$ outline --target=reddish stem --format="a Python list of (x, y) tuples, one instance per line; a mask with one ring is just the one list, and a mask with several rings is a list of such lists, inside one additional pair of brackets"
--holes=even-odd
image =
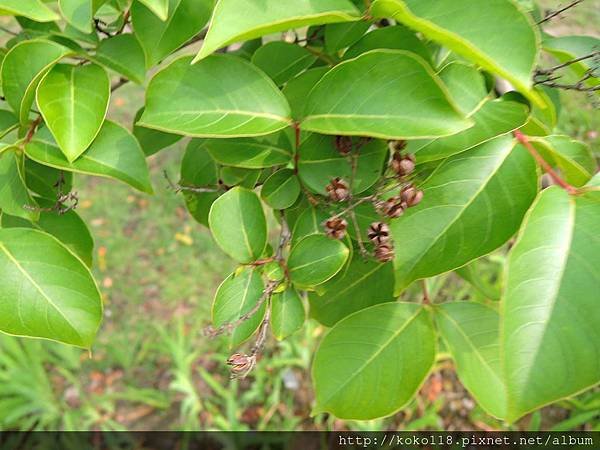
[(533, 146), (527, 137), (520, 130), (514, 131), (514, 135), (519, 142), (527, 149), (537, 162), (552, 179), (555, 183), (565, 189), (569, 194), (574, 195), (578, 193), (577, 189), (569, 184), (564, 180), (560, 176), (546, 161)]

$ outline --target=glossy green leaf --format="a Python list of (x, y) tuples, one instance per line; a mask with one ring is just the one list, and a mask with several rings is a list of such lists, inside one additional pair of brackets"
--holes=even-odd
[(265, 215), (259, 197), (252, 191), (237, 187), (230, 190), (214, 202), (211, 208), (209, 216), (209, 225), (214, 238), (223, 251), (240, 263), (249, 263), (259, 259), (265, 250), (267, 242), (267, 227)]
[(270, 176), (265, 182), (261, 191), (261, 196), (265, 203), (274, 209), (281, 210), (291, 207), (295, 203), (299, 196), (301, 191), (300, 183), (297, 176), (292, 169), (281, 169)]
[(150, 156), (176, 143), (182, 139), (182, 135), (167, 133), (139, 126), (136, 124), (143, 114), (144, 108), (142, 108), (136, 112), (134, 120), (133, 133), (143, 150), (146, 156)]
[(395, 257), (396, 291), (398, 294), (413, 281), (453, 270), (501, 246), (517, 231), (526, 212), (536, 195), (538, 189), (537, 170), (534, 160), (527, 151), (508, 135), (493, 140), (444, 161), (423, 184), (424, 197), (422, 202), (391, 223), (391, 232), (395, 241), (401, 243), (401, 251), (397, 251)]
[(438, 73), (438, 75), (446, 86), (449, 91), (452, 98), (456, 101), (459, 108), (465, 115), (470, 116), (481, 107), (488, 98), (488, 91), (484, 75), (474, 67), (469, 65), (457, 62), (453, 62), (444, 66)]
[(600, 193), (594, 191), (574, 198), (558, 187), (551, 187), (543, 192), (529, 212), (517, 241), (509, 256), (506, 277), (506, 288), (502, 304), (501, 340), (504, 371), (509, 399), (506, 420), (513, 421), (532, 410), (562, 398), (574, 395), (600, 382), (600, 360), (596, 357), (600, 351), (600, 311), (598, 307), (598, 287), (600, 283), (600, 240), (597, 235), (600, 212)]
[(500, 100), (486, 102), (472, 117), (475, 125), (471, 128), (452, 136), (431, 140), (415, 140), (408, 143), (407, 151), (415, 154), (419, 163), (443, 159), (470, 149), (497, 137), (511, 132), (525, 124), (529, 116), (529, 111), (526, 105), (517, 102)]
[(0, 208), (3, 212), (30, 220), (36, 220), (39, 218), (38, 205), (29, 193), (25, 183), (25, 174), (22, 157), (13, 146), (0, 152)]
[[(550, 88), (541, 87), (536, 89), (536, 91), (544, 105), (543, 108), (537, 105), (533, 105), (529, 120), (524, 126), (520, 128), (520, 131), (529, 136), (545, 136), (551, 134), (556, 126), (558, 121), (560, 98), (559, 92)], [(504, 97), (508, 97), (512, 94), (508, 92)]]
[(193, 38), (204, 28), (209, 18), (213, 0), (168, 0), (168, 18), (162, 19), (140, 2), (133, 2), (131, 10), (132, 22), (135, 34), (146, 54), (146, 64), (148, 68), (152, 67)]
[(0, 110), (0, 138), (4, 137), (4, 136), (12, 131), (18, 127), (19, 123), (18, 119), (12, 112), (5, 110)]
[(312, 66), (317, 59), (317, 57), (305, 48), (295, 44), (288, 43), (281, 41), (273, 41), (259, 48), (254, 54), (252, 58), (252, 63), (267, 74), (278, 86), (281, 86), (291, 79)]
[(146, 108), (138, 125), (162, 131), (198, 137), (244, 137), (269, 134), (284, 128), (290, 124), (290, 109), (284, 97), (271, 80), (257, 68), (246, 61), (239, 58), (226, 55), (214, 55), (198, 64), (190, 65), (190, 57), (185, 57), (178, 59), (157, 74), (149, 84), (146, 97)]
[(322, 286), (323, 294), (309, 293), (310, 315), (324, 325), (331, 327), (344, 318), (353, 313), (374, 305), (394, 301), (394, 277), (392, 263), (382, 264), (374, 261), (366, 260), (356, 253), (343, 277), (332, 279)]
[(372, 50), (382, 49), (403, 50), (411, 52), (419, 56), (428, 62), (432, 59), (430, 53), (425, 45), (416, 35), (413, 31), (401, 25), (398, 25), (375, 29), (364, 36), (344, 53), (343, 60), (355, 58), (362, 54)]
[(500, 317), (497, 311), (483, 304), (468, 302), (453, 302), (436, 306), (434, 310), (436, 323), (440, 333), (456, 365), (456, 369), (461, 382), (472, 394), (482, 408), (495, 417), (505, 417), (507, 404), (506, 389), (502, 374), (499, 339), (499, 327)]
[(3, 300), (0, 304), (0, 330), (8, 334), (48, 339), (85, 348), (90, 347), (98, 329), (102, 318), (102, 303), (99, 291), (88, 268), (69, 250), (53, 237), (36, 229), (0, 229), (0, 296)]
[(430, 138), (454, 134), (470, 127), (472, 123), (460, 113), (441, 81), (422, 59), (411, 53), (399, 50), (375, 50), (338, 65), (324, 76), (312, 90), (307, 100), (304, 119), (301, 125), (302, 129), (324, 134), (369, 136), (387, 139)]
[(57, 143), (69, 162), (73, 162), (87, 149), (98, 134), (102, 126), (108, 108), (110, 93), (110, 82), (106, 71), (100, 66), (93, 64), (78, 66), (62, 64), (58, 64), (51, 69), (39, 84), (37, 91), (37, 103), (46, 124), (52, 133)]
[[(55, 237), (83, 261), (91, 269), (93, 258), (94, 241), (84, 221), (72, 210), (60, 215), (55, 211), (42, 211), (38, 221), (31, 222), (18, 217), (2, 214), (1, 221), (1, 228), (31, 228), (43, 231)], [(49, 209), (55, 206), (55, 201), (43, 199), (36, 199), (41, 208), (45, 208)]]
[(122, 75), (138, 84), (143, 84), (146, 72), (144, 52), (134, 35), (130, 34), (120, 34), (107, 39), (102, 40), (93, 58), (95, 62)]
[(422, 384), (434, 364), (436, 349), (436, 338), (430, 313), (416, 303), (386, 303), (368, 308), (351, 315), (336, 324), (319, 345), (313, 364), (312, 375), (316, 396), (316, 405), (313, 413), (328, 412), (341, 419), (365, 420), (388, 416), (398, 411), (408, 403)]
[(334, 23), (325, 26), (325, 48), (328, 53), (334, 54), (340, 50), (349, 47), (361, 38), (367, 31), (370, 27), (371, 23), (367, 21), (355, 21), (357, 22), (339, 23)]
[(203, 145), (213, 158), (214, 160), (223, 165), (249, 169), (267, 168), (276, 166), (287, 165), (292, 160), (292, 151), (291, 146), (285, 135), (271, 135), (264, 138), (237, 138), (224, 140), (222, 139), (207, 139), (203, 141)]
[(302, 301), (298, 292), (292, 288), (288, 288), (282, 293), (274, 295), (271, 300), (271, 312), (270, 323), (273, 334), (277, 340), (284, 340), (295, 332), (302, 328), (306, 317), (306, 313)]
[[(334, 178), (339, 177), (349, 182), (352, 175), (352, 165), (349, 159), (341, 155), (335, 146), (335, 139), (330, 136), (313, 134), (303, 141), (299, 151), (298, 170), (299, 176), (305, 186), (313, 192), (323, 195), (327, 194), (326, 187)], [(354, 176), (354, 193), (361, 193), (371, 187), (381, 176), (384, 164), (388, 155), (388, 147), (386, 142), (379, 140), (372, 140), (358, 150), (357, 167)]]
[(77, 29), (85, 33), (92, 33), (93, 8), (93, 4), (92, 0), (59, 0), (58, 3), (61, 13), (68, 23)]
[(70, 163), (61, 152), (47, 129), (43, 129), (36, 134), (33, 139), (25, 148), (26, 156), (41, 164), (72, 172), (117, 179), (143, 192), (149, 193), (153, 192), (150, 181), (149, 172), (144, 155), (135, 137), (124, 128), (110, 121), (105, 121), (100, 132), (88, 150), (80, 158)]
[(597, 171), (597, 165), (591, 150), (585, 143), (572, 139), (568, 136), (555, 135), (537, 138), (529, 138), (543, 158), (553, 166), (559, 168), (566, 181), (571, 184), (578, 187), (585, 185), (591, 179), (593, 174)]
[(487, 272), (484, 267), (483, 269), (481, 263), (482, 259), (471, 261), (470, 263), (455, 270), (455, 273), (470, 284), (475, 289), (486, 298), (492, 300), (496, 301), (500, 300), (501, 295), (499, 283), (490, 283), (486, 278)]
[(392, 17), (455, 52), (475, 62), (486, 70), (499, 75), (511, 82), (516, 88), (535, 102), (540, 100), (532, 89), (532, 73), (538, 59), (540, 40), (539, 33), (531, 17), (510, 0), (488, 0), (483, 9), (480, 3), (469, 0), (455, 0), (441, 4), (436, 0), (376, 0), (372, 6), (371, 13), (376, 17)]
[(348, 0), (290, 0), (267, 1), (257, 0), (219, 0), (214, 9), (208, 33), (201, 49), (195, 61), (202, 59), (219, 49), (235, 42), (245, 41), (266, 35), (295, 28), (299, 28), (311, 25), (359, 20), (360, 16), (358, 9)]
[(322, 233), (324, 232), (324, 223), (329, 216), (326, 212), (308, 205), (299, 216), (293, 227), (292, 238), (292, 246), (293, 246), (305, 237), (310, 235)]
[(65, 47), (54, 42), (36, 39), (21, 42), (10, 49), (3, 61), (1, 75), (3, 92), (7, 102), (18, 116), (22, 125), (27, 122), (37, 87), (41, 79), (55, 63), (72, 52)]
[(336, 275), (343, 267), (349, 256), (349, 249), (341, 242), (337, 240), (331, 239), (323, 235), (316, 234), (305, 237), (301, 240), (292, 248), (287, 262), (290, 279), (297, 287), (312, 287), (317, 286), (327, 281)]
[[(218, 288), (212, 307), (212, 322), (215, 327), (236, 322), (243, 315), (252, 311), (262, 297), (264, 285), (260, 275), (257, 270), (247, 267), (229, 276)], [(253, 335), (262, 322), (266, 309), (266, 302), (264, 302), (255, 314), (238, 326), (237, 326), (228, 338), (231, 349), (237, 347)]]
[(304, 111), (305, 103), (309, 93), (321, 78), (329, 71), (329, 67), (326, 66), (322, 67), (318, 67), (308, 70), (286, 83), (282, 91), (287, 99), (292, 111), (292, 117), (295, 119), (301, 119)]
[(48, 7), (47, 7), (43, 1), (39, 0), (0, 0), (0, 15), (4, 15), (23, 16), (38, 22), (51, 22), (59, 19), (58, 15)]
[(138, 0), (154, 13), (160, 20), (165, 21), (167, 20), (169, 12), (169, 0)]

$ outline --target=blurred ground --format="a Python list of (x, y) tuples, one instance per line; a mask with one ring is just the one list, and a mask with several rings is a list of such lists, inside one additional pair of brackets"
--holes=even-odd
[[(202, 335), (202, 328), (208, 323), (213, 293), (223, 278), (230, 272), (234, 265), (216, 248), (209, 233), (186, 214), (182, 198), (169, 191), (162, 173), (165, 169), (177, 180), (183, 144), (179, 144), (149, 159), (156, 196), (142, 195), (114, 181), (79, 176), (76, 182), (80, 200), (79, 212), (89, 225), (96, 241), (95, 273), (104, 295), (106, 316), (91, 358), (79, 350), (36, 342), (2, 338), (4, 349), (0, 363), (9, 368), (0, 373), (0, 382), (10, 379), (23, 395), (22, 405), (12, 405), (17, 426), (28, 427), (27, 418), (33, 413), (38, 425), (52, 429), (210, 429), (233, 430), (256, 429), (281, 430), (304, 429), (423, 429), (440, 430), (465, 429), (486, 430), (507, 428), (481, 411), (458, 383), (449, 363), (442, 363), (423, 388), (418, 398), (404, 411), (391, 418), (364, 423), (344, 422), (325, 417), (310, 418), (312, 396), (309, 377), (310, 360), (322, 329), (314, 323), (288, 341), (277, 344), (270, 340), (266, 354), (251, 377), (242, 381), (229, 381), (225, 361), (230, 352), (221, 341), (210, 341)], [(536, 430), (549, 428), (568, 429), (583, 427), (600, 429), (600, 393), (593, 392), (529, 416), (511, 428)], [(591, 144), (598, 151), (600, 117), (584, 94), (575, 93), (567, 97), (560, 121), (561, 130)], [(553, 25), (553, 34), (579, 32), (598, 35), (600, 19), (600, 1), (588, 0)], [(135, 112), (143, 103), (142, 89), (127, 85), (114, 94), (109, 116), (121, 122), (131, 123)], [(462, 286), (455, 278), (436, 280), (441, 297), (451, 286), (455, 295), (460, 296)], [(547, 0), (548, 9), (559, 2)]]

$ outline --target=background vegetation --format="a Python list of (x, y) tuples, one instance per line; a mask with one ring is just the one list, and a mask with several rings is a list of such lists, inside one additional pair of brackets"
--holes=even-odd
[[(411, 407), (391, 418), (370, 422), (345, 422), (322, 416), (310, 418), (312, 394), (307, 376), (313, 351), (324, 330), (314, 323), (283, 343), (270, 342), (258, 368), (247, 380), (230, 380), (225, 361), (230, 354), (223, 341), (204, 338), (202, 330), (209, 320), (212, 297), (218, 283), (235, 267), (214, 244), (208, 232), (187, 215), (181, 197), (170, 191), (162, 172), (166, 170), (176, 180), (183, 144), (178, 144), (150, 159), (156, 198), (137, 193), (124, 185), (89, 177), (79, 181), (80, 214), (91, 225), (96, 241), (96, 277), (102, 283), (106, 316), (92, 355), (77, 349), (36, 341), (0, 336), (0, 428), (43, 429), (155, 430), (206, 429), (230, 430), (355, 429), (442, 430), (463, 429), (490, 430), (507, 428), (481, 411), (452, 375), (451, 363), (442, 359)], [(536, 412), (510, 428), (523, 430), (554, 429), (560, 430), (577, 429), (600, 430), (600, 390), (595, 389), (582, 396)], [(598, 156), (600, 152), (600, 115), (586, 94), (567, 93), (559, 127), (565, 133), (589, 143)], [(600, 1), (589, 0), (570, 10), (567, 17), (554, 22), (553, 34), (600, 34)], [(143, 103), (143, 90), (128, 85), (117, 92), (112, 101), (110, 115), (122, 122), (133, 122), (133, 114)], [(453, 274), (435, 278), (429, 287), (434, 298), (449, 295), (462, 298), (480, 295)], [(489, 258), (490, 267), (503, 260), (501, 251)], [(558, 1), (545, 0), (545, 7), (554, 8)]]

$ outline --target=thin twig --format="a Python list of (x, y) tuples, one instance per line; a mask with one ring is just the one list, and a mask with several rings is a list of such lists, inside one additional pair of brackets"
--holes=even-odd
[(562, 8), (555, 10), (549, 11), (542, 20), (538, 21), (537, 23), (538, 25), (546, 22), (550, 20), (564, 12), (574, 7), (583, 2), (583, 0), (575, 0), (566, 6)]
[(223, 190), (222, 188), (204, 187), (188, 186), (175, 183), (171, 180), (166, 170), (163, 171), (164, 176), (168, 183), (170, 188), (177, 194), (181, 192), (204, 193), (212, 193), (219, 192)]
[(569, 60), (563, 63), (550, 68), (544, 69), (536, 69), (536, 75), (549, 75), (563, 68), (567, 67), (571, 65), (600, 55), (600, 51), (595, 51), (580, 57)]

